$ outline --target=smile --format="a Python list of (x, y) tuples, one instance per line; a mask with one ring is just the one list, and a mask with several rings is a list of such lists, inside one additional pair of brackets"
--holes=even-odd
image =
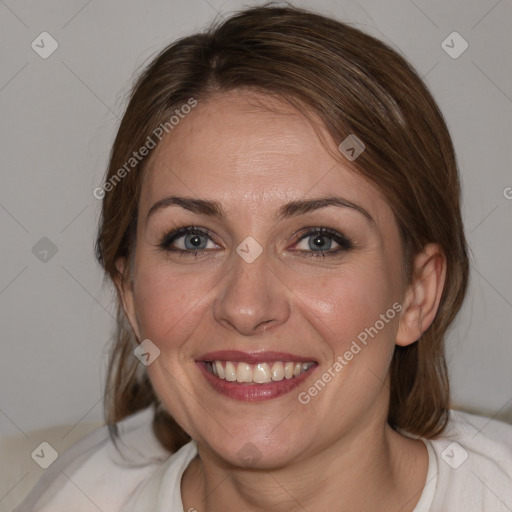
[(287, 362), (279, 361), (254, 364), (250, 364), (243, 362), (217, 360), (206, 362), (206, 369), (211, 373), (220, 379), (230, 382), (257, 384), (262, 384), (281, 381), (285, 379), (292, 379), (306, 372), (316, 364), (313, 361), (304, 363), (291, 361)]
[(288, 353), (266, 352), (217, 351), (206, 354), (196, 362), (211, 389), (220, 394), (235, 400), (250, 402), (273, 399), (288, 393), (302, 383), (318, 367), (318, 363), (311, 358), (296, 356)]

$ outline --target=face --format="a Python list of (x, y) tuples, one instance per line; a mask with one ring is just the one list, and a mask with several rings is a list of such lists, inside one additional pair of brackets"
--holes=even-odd
[[(399, 328), (404, 287), (402, 253), (399, 232), (389, 204), (373, 186), (348, 168), (341, 154), (336, 158), (325, 148), (310, 121), (286, 104), (255, 93), (236, 91), (215, 96), (198, 106), (180, 122), (153, 152), (142, 187), (131, 283), (124, 284), (123, 303), (138, 340), (150, 339), (161, 353), (147, 368), (154, 387), (167, 410), (204, 449), (234, 465), (256, 464), (264, 468), (285, 464), (310, 456), (353, 434), (382, 428), (386, 421), (388, 397), (387, 374)], [(328, 134), (318, 126), (326, 141), (330, 141)]]

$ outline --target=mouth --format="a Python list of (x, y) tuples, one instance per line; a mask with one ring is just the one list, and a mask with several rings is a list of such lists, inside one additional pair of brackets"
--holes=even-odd
[(215, 376), (226, 381), (251, 384), (260, 384), (283, 381), (285, 379), (292, 379), (306, 372), (316, 364), (313, 361), (304, 363), (290, 361), (286, 362), (281, 361), (260, 363), (253, 365), (243, 362), (215, 360), (217, 361), (206, 361), (206, 369)]
[(317, 361), (288, 354), (271, 352), (248, 353), (229, 351), (223, 351), (208, 354), (196, 362), (211, 387), (217, 392), (236, 400), (249, 401), (258, 401), (276, 398), (291, 391), (305, 380), (314, 370), (318, 365)]

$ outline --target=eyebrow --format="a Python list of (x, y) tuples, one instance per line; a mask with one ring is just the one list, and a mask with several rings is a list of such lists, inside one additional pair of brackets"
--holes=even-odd
[[(354, 209), (366, 217), (370, 222), (374, 222), (372, 216), (362, 207), (343, 198), (336, 196), (325, 197), (303, 200), (292, 201), (281, 206), (276, 216), (276, 220), (281, 220), (305, 214), (313, 211), (331, 206)], [(161, 209), (171, 206), (179, 206), (194, 213), (225, 219), (226, 214), (220, 203), (216, 201), (191, 198), (190, 197), (168, 196), (158, 201), (151, 206), (146, 217), (146, 222), (152, 214)]]

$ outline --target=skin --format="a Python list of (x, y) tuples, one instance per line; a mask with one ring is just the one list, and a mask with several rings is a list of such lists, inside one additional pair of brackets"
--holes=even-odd
[[(199, 445), (199, 455), (187, 469), (181, 482), (184, 510), (308, 511), (334, 510), (338, 511), (413, 510), (425, 483), (429, 457), (423, 442), (402, 436), (386, 425), (389, 395), (388, 371), (395, 344), (404, 346), (416, 341), (434, 319), (444, 283), (445, 261), (440, 247), (431, 243), (414, 259), (415, 279), (410, 283), (404, 282), (402, 252), (398, 228), (389, 204), (374, 186), (352, 171), (343, 159), (332, 157), (338, 150), (321, 125), (316, 126), (331, 151), (327, 151), (310, 121), (283, 102), (243, 90), (218, 94), (199, 104), (154, 150), (143, 182), (131, 278), (117, 283), (129, 321), (139, 341), (150, 339), (162, 353), (147, 369), (154, 387), (164, 406)], [(225, 349), (248, 351), (281, 351), (311, 358), (319, 365), (298, 389), (272, 400), (244, 403), (219, 394), (210, 387), (194, 362), (208, 351)], [(306, 390), (346, 352), (357, 335), (376, 322), (396, 301), (404, 307), (306, 406), (298, 403), (297, 394)], [(204, 250), (182, 256), (157, 247), (163, 236), (180, 225), (200, 226), (214, 233)], [(353, 242), (353, 248), (324, 258), (309, 258), (311, 237), (299, 239), (305, 228), (325, 226), (340, 232)], [(279, 221), (273, 215), (285, 202), (338, 195), (366, 210), (372, 220), (354, 208), (330, 206)], [(219, 201), (226, 213), (224, 220), (193, 212), (176, 205), (160, 208), (148, 218), (150, 206), (169, 195)], [(247, 263), (234, 250), (249, 235), (264, 249), (255, 262)], [(249, 442), (257, 448), (258, 461), (245, 464), (237, 453)], [(117, 267), (123, 271), (127, 262), (120, 260)], [(173, 244), (183, 248), (183, 237)], [(334, 241), (329, 250), (338, 248)]]

